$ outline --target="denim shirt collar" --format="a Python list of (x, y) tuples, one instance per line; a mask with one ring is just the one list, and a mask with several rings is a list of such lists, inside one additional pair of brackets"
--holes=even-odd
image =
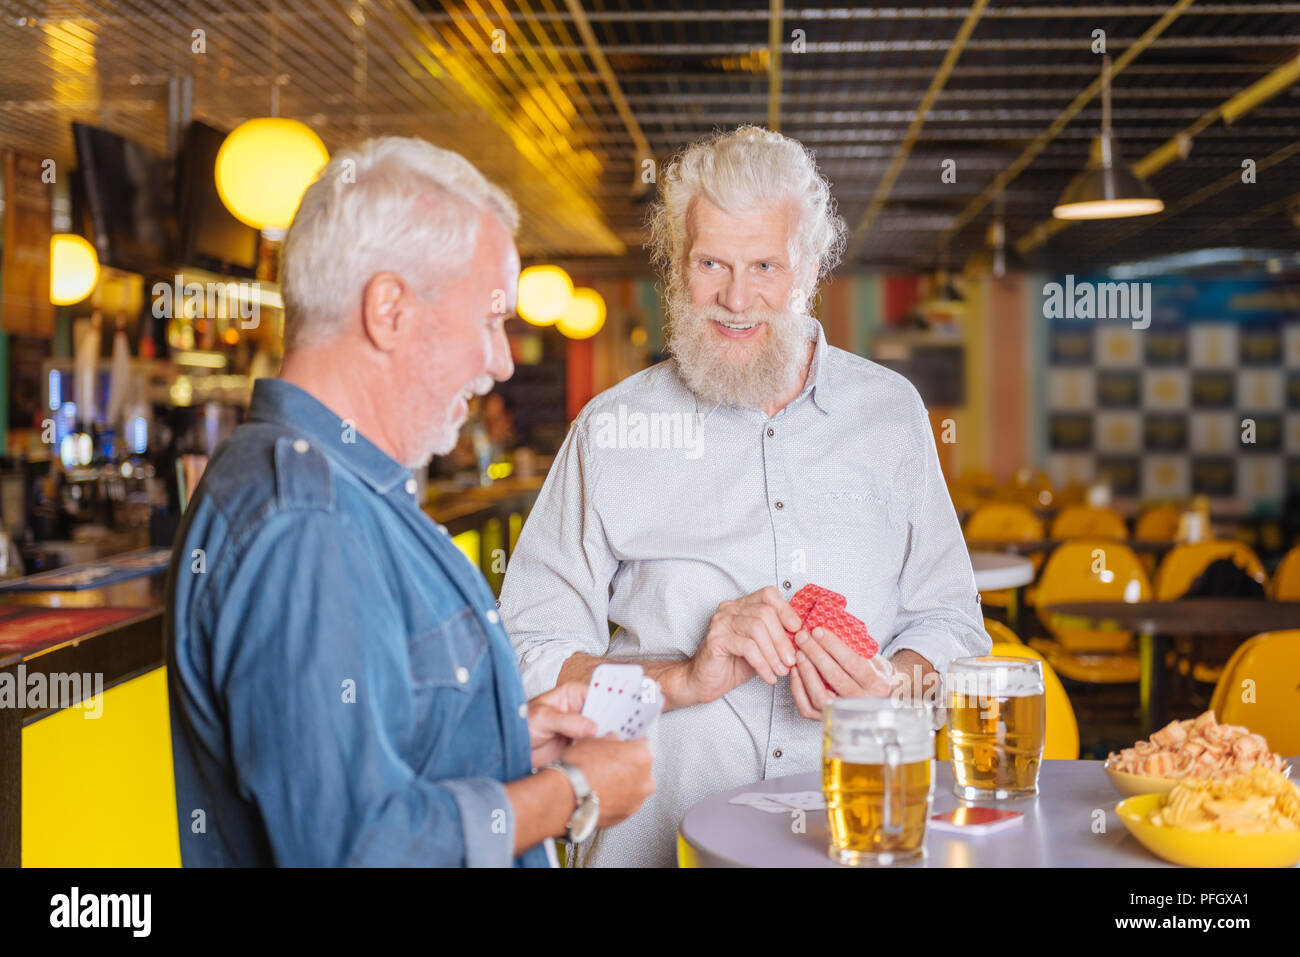
[(289, 382), (274, 378), (260, 378), (255, 381), (248, 416), (248, 420), (275, 423), (302, 435), (356, 475), (379, 494), (385, 495), (411, 478), (412, 472), (379, 448), (354, 428), (349, 429), (346, 422), (307, 391)]

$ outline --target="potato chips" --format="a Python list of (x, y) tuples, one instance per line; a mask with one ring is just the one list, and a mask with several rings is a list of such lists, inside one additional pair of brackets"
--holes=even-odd
[(1239, 833), (1258, 833), (1300, 830), (1300, 790), (1279, 771), (1262, 767), (1256, 767), (1245, 773), (1222, 779), (1191, 779), (1178, 784), (1162, 799), (1161, 806), (1150, 812), (1149, 821), (1154, 825), (1176, 827), (1192, 831), (1221, 831)]
[(1279, 770), (1285, 766), (1282, 757), (1271, 752), (1263, 736), (1250, 733), (1246, 727), (1223, 724), (1216, 721), (1213, 711), (1206, 711), (1195, 719), (1171, 722), (1164, 728), (1152, 734), (1149, 740), (1136, 742), (1134, 746), (1109, 755), (1105, 766), (1113, 771), (1153, 777), (1194, 779), (1209, 778), (1221, 779), (1244, 773), (1257, 766)]

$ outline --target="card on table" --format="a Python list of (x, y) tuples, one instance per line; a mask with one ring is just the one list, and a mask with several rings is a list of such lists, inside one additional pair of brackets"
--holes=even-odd
[(997, 832), (1012, 826), (1021, 821), (1024, 817), (1023, 812), (977, 806), (964, 806), (946, 813), (934, 815), (930, 818), (930, 826), (936, 830), (951, 832), (969, 836), (980, 836)]

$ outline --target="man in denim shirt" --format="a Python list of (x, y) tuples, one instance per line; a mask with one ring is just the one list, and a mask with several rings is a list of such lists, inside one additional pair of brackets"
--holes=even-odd
[[(502, 324), (514, 301), (519, 262), (511, 237), (518, 218), (512, 202), (462, 158), (418, 140), (382, 138), (337, 155), (306, 193), (282, 251), (286, 352), (280, 379), (258, 379), (247, 420), (215, 454), (181, 526), (168, 580), (167, 636), (172, 732), (182, 856), (185, 865), (548, 865), (551, 841), (573, 823), (582, 777), (599, 798), (599, 824), (615, 823), (634, 812), (652, 788), (648, 745), (593, 738), (594, 725), (579, 714), (586, 686), (574, 682), (528, 702), (490, 590), (443, 530), (419, 510), (412, 471), (453, 446), (471, 394), (484, 393), (514, 372)], [(558, 757), (564, 773), (530, 774)]]

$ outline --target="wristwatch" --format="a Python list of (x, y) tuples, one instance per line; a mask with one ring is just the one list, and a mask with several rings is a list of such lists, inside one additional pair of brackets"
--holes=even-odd
[(597, 795), (591, 788), (585, 775), (579, 768), (569, 762), (555, 761), (544, 766), (536, 771), (552, 769), (562, 772), (568, 779), (574, 791), (576, 800), (576, 808), (566, 824), (566, 835), (569, 842), (575, 845), (587, 840), (595, 831), (599, 816), (599, 800)]

